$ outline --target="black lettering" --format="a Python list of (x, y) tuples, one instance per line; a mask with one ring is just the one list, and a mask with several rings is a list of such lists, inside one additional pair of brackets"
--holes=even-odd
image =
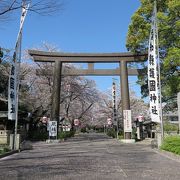
[(156, 101), (157, 99), (157, 96), (153, 93), (154, 94), (150, 94), (150, 99), (151, 103), (153, 100), (155, 104)]
[(14, 78), (12, 76), (10, 79), (10, 88), (13, 89), (14, 89)]
[(155, 80), (150, 80), (150, 91), (156, 91), (156, 87), (155, 84), (156, 84)]
[(10, 113), (15, 113), (15, 105), (13, 104), (11, 105), (11, 109)]
[(149, 70), (149, 74), (151, 78), (155, 78), (154, 75), (155, 75), (154, 72), (154, 68), (150, 68)]

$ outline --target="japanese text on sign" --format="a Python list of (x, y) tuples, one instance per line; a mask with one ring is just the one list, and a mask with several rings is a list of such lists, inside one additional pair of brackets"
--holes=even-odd
[(132, 132), (132, 121), (131, 114), (131, 110), (123, 110), (123, 114), (124, 126), (124, 132)]

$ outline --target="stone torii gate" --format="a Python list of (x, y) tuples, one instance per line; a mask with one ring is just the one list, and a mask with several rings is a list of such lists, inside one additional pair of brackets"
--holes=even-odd
[[(53, 87), (52, 105), (51, 116), (52, 119), (57, 121), (57, 123), (59, 126), (60, 98), (61, 78), (62, 74), (65, 75), (82, 75), (80, 76), (87, 75), (105, 76), (110, 75), (120, 75), (121, 89), (122, 111), (123, 113), (123, 110), (130, 110), (129, 85), (128, 87), (128, 75), (138, 75), (138, 70), (136, 69), (128, 69), (127, 67), (127, 63), (130, 62), (141, 62), (146, 60), (147, 58), (147, 54), (139, 54), (141, 53), (136, 54), (128, 52), (124, 53), (68, 53), (52, 52), (48, 52), (33, 50), (28, 50), (29, 54), (33, 57), (34, 61), (39, 62), (55, 62), (54, 72)], [(88, 63), (88, 69), (76, 70), (71, 71), (67, 72), (62, 72), (62, 64), (64, 63)], [(120, 64), (120, 68), (116, 69), (94, 69), (94, 63), (104, 63), (112, 63), (117, 62)], [(125, 139), (131, 139), (131, 133), (126, 132), (128, 133), (125, 133)]]

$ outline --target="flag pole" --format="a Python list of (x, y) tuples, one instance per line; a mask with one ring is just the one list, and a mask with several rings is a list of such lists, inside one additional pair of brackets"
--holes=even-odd
[(156, 38), (157, 48), (157, 61), (158, 71), (158, 75), (159, 91), (159, 105), (160, 117), (161, 123), (160, 121), (161, 127), (161, 141), (163, 141), (164, 135), (163, 119), (162, 103), (162, 99), (161, 88), (161, 76), (160, 71), (161, 73), (160, 68), (161, 70), (160, 65), (159, 50), (159, 38), (158, 33), (157, 18), (157, 1), (155, 0), (154, 3), (155, 3), (154, 5), (155, 11), (154, 9), (155, 13), (155, 22), (157, 39)]
[(19, 149), (19, 146), (17, 146), (17, 135), (18, 117), (18, 105), (19, 87), (19, 80), (20, 70), (21, 54), (21, 50), (22, 32), (23, 25), (29, 6), (29, 4), (26, 5), (24, 1), (23, 0), (22, 7), (22, 12), (20, 22), (20, 26), (19, 30), (15, 47), (15, 51), (13, 55), (13, 64), (12, 64), (9, 78), (8, 101), (8, 119), (11, 120), (15, 120), (14, 132), (13, 143), (13, 149), (15, 150)]
[(149, 92), (150, 106), (151, 120), (156, 123), (160, 125), (156, 127), (157, 133), (158, 147), (160, 146), (163, 140), (164, 133), (163, 130), (162, 111), (161, 92), (160, 70), (159, 48), (158, 39), (157, 17), (157, 7), (156, 0), (154, 0), (153, 8), (153, 12), (151, 26), (150, 36), (149, 40), (148, 59), (148, 82)]
[(17, 79), (17, 86), (16, 95), (17, 93), (16, 98), (16, 116), (15, 123), (14, 138), (14, 149), (16, 150), (17, 135), (17, 131), (18, 127), (17, 128), (18, 124), (18, 112), (19, 96), (19, 87), (20, 81), (19, 77), (20, 73), (20, 65), (21, 55), (21, 51), (22, 35), (22, 30), (19, 35), (19, 46), (18, 50), (19, 49), (18, 56), (17, 60), (18, 58), (19, 62), (16, 61), (16, 65), (17, 71), (16, 75)]

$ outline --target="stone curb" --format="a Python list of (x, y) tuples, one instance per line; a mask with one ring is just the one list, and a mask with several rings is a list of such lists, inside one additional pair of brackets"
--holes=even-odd
[(156, 149), (152, 149), (153, 151), (163, 156), (168, 158), (177, 162), (180, 162), (180, 155), (178, 155), (168, 151)]
[(9, 152), (8, 152), (1, 155), (0, 154), (0, 159), (6, 157), (6, 156), (10, 156), (11, 155), (19, 152), (19, 150), (14, 150)]

